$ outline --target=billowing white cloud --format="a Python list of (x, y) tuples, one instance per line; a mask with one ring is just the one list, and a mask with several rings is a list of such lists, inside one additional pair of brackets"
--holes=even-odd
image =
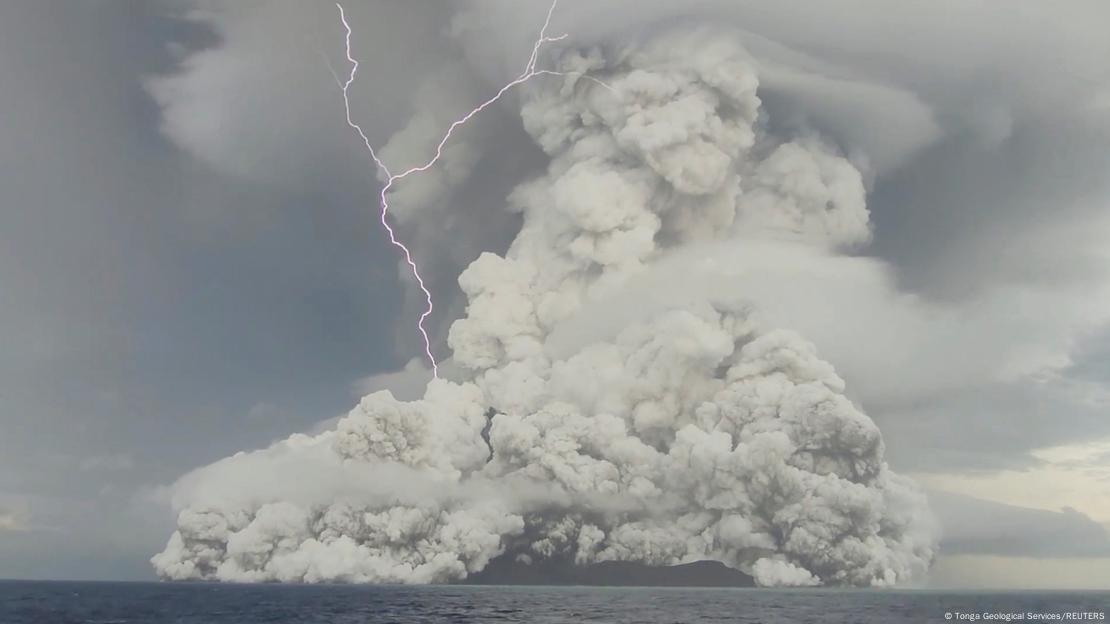
[[(797, 254), (832, 254), (861, 245), (871, 236), (860, 170), (817, 137), (784, 141), (760, 129), (756, 68), (734, 38), (722, 33), (679, 29), (610, 54), (569, 52), (558, 61), (567, 77), (532, 94), (522, 109), (525, 126), (551, 159), (546, 174), (518, 186), (509, 200), (524, 225), (505, 255), (483, 254), (458, 278), (468, 308), (449, 333), (456, 379), (431, 381), (422, 399), (403, 403), (387, 391), (370, 394), (329, 432), (291, 438), (264, 451), (237, 455), (189, 475), (173, 488), (179, 528), (153, 563), (163, 577), (231, 580), (429, 582), (461, 579), (500, 555), (570, 559), (578, 563), (613, 560), (662, 565), (711, 558), (750, 571), (761, 585), (890, 585), (921, 577), (932, 560), (938, 536), (923, 494), (908, 480), (888, 470), (879, 429), (845, 394), (845, 383), (800, 334), (760, 318), (758, 299), (692, 292), (575, 345), (552, 343), (556, 328), (585, 314), (681, 250), (722, 241), (786, 241)], [(586, 71), (605, 84), (581, 78)]]
[(853, 394), (868, 405), (903, 406), (961, 390), (1040, 377), (1068, 367), (1075, 339), (1098, 327), (1110, 314), (1110, 289), (1085, 289), (1085, 307), (1060, 307), (1061, 296), (1080, 298), (1078, 289), (1061, 288), (1049, 291), (1013, 286), (996, 288), (961, 302), (934, 301), (900, 291), (888, 264), (873, 258), (838, 255), (789, 242), (752, 239), (741, 236), (737, 240), (695, 246), (675, 252), (585, 305), (581, 314), (556, 324), (545, 347), (555, 355), (572, 351), (624, 325), (684, 301), (711, 300), (758, 302), (757, 316), (765, 323), (797, 329), (815, 342), (851, 384)]
[[(544, 173), (514, 186), (506, 219), (498, 197), (474, 205), (457, 199), (474, 187), (497, 186), (474, 174), (480, 158), (527, 152), (511, 140), (489, 150), (495, 131), (484, 121), (451, 145), (441, 168), (397, 191), (395, 206), (421, 257), (445, 275), (463, 264), (459, 302), (438, 301), (453, 357), (420, 399), (412, 386), (416, 371), (369, 381), (368, 391), (403, 382), (396, 396), (375, 391), (333, 429), (234, 457), (189, 475), (174, 488), (179, 529), (154, 565), (167, 578), (436, 582), (465, 576), (498, 555), (670, 563), (713, 557), (752, 572), (761, 584), (886, 584), (918, 577), (932, 558), (937, 535), (920, 491), (888, 469), (878, 431), (859, 405), (882, 408), (884, 418), (912, 418), (922, 407), (995, 392), (1036, 394), (1042, 380), (1067, 377), (1077, 343), (1110, 319), (1110, 287), (1104, 271), (1105, 185), (1100, 185), (1109, 132), (1103, 101), (1110, 74), (1097, 3), (1004, 12), (994, 2), (948, 2), (894, 11), (879, 1), (847, 0), (809, 8), (703, 0), (686, 3), (615, 1), (561, 4), (553, 27), (573, 33), (569, 45), (544, 61), (570, 74), (540, 81), (505, 100), (549, 161)], [(248, 5), (239, 16), (215, 18), (227, 40), (223, 47), (189, 56), (180, 74), (152, 82), (169, 136), (203, 160), (239, 175), (286, 171), (273, 156), (316, 165), (319, 133), (301, 122), (321, 109), (250, 87), (259, 67), (286, 68), (265, 35), (300, 8)], [(388, 62), (389, 100), (416, 102), (406, 123), (394, 106), (374, 114), (374, 132), (402, 128), (381, 144), (388, 162), (417, 159), (458, 110), (466, 110), (478, 88), (514, 73), (546, 6), (500, 0), (467, 2), (450, 23), (460, 57), (436, 67), (397, 35), (447, 21), (437, 12), (387, 34), (355, 29), (382, 58), (413, 57), (403, 72)], [(1007, 429), (1007, 461), (1036, 445), (1035, 434), (1009, 431), (1025, 420), (1006, 414), (982, 430)], [(263, 120), (241, 91), (279, 102)], [(223, 114), (241, 138), (207, 127)], [(358, 85), (380, 88), (367, 62)], [(303, 473), (304, 489), (276, 476)]]

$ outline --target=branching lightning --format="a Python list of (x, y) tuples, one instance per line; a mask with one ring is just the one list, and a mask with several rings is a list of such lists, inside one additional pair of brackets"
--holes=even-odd
[[(351, 108), (348, 91), (356, 76), (360, 64), (353, 56), (351, 50), (352, 29), (348, 23), (342, 4), (336, 3), (341, 21), (346, 33), (345, 38), (346, 57), (351, 67), (348, 77), (341, 85), (346, 115), (347, 124), (358, 133), (371, 158), (386, 179), (380, 193), (380, 220), (389, 237), (391, 243), (400, 250), (425, 298), (426, 306), (416, 324), (424, 342), (425, 354), (431, 364), (433, 375), (438, 378), (438, 364), (432, 352), (430, 338), (424, 321), (434, 312), (432, 295), (426, 284), (408, 247), (399, 240), (387, 217), (389, 211), (388, 194), (395, 184), (408, 176), (426, 171), (434, 166), (442, 156), (444, 148), (456, 129), (496, 102), (509, 90), (539, 75), (570, 75), (570, 73), (550, 70), (537, 70), (536, 66), (543, 44), (564, 40), (569, 35), (548, 36), (547, 32), (558, 1), (553, 0), (523, 72), (510, 82), (501, 87), (496, 93), (450, 125), (436, 147), (434, 155), (425, 163), (394, 174), (378, 156), (362, 127), (352, 119)], [(586, 78), (607, 88), (611, 87), (591, 77)]]

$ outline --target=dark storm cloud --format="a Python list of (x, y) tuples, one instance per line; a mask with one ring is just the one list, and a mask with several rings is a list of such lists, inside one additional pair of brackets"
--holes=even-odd
[(908, 166), (880, 181), (871, 198), (877, 224), (875, 252), (896, 264), (907, 287), (945, 298), (962, 298), (1003, 283), (1023, 283), (1051, 287), (1105, 282), (1108, 270), (1098, 226), (1106, 221), (1110, 184), (1105, 174), (1110, 167), (1110, 118), (1086, 113), (1079, 116), (1052, 116), (1010, 120), (1006, 136), (987, 143), (969, 132), (953, 136), (930, 148)]

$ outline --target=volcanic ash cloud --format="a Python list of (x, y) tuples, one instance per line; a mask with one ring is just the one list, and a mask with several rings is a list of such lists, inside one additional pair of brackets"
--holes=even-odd
[(887, 585), (910, 581), (927, 572), (938, 539), (925, 498), (913, 483), (887, 469), (881, 435), (874, 423), (845, 396), (845, 383), (804, 337), (759, 317), (759, 302), (731, 294), (685, 297), (568, 348), (552, 348), (547, 339), (560, 324), (590, 325), (578, 314), (591, 300), (618, 300), (628, 280), (648, 281), (661, 260), (716, 245), (779, 245), (834, 254), (870, 239), (863, 181), (858, 169), (817, 136), (777, 138), (763, 129), (754, 67), (734, 37), (699, 32), (662, 35), (620, 51), (570, 51), (557, 61), (567, 76), (547, 79), (527, 93), (521, 112), (526, 129), (551, 159), (545, 175), (518, 185), (508, 207), (523, 214), (523, 226), (504, 257), (483, 253), (458, 279), (469, 305), (450, 330), (452, 380), (433, 380), (421, 400), (401, 403), (386, 391), (369, 395), (333, 428), (315, 436), (298, 435), (264, 450), (239, 454), (188, 474), (173, 488), (179, 526), (153, 564), (162, 578), (243, 581), (426, 583), (461, 579), (501, 555), (527, 562), (554, 557), (582, 564), (615, 559), (661, 566), (711, 558), (749, 572), (763, 585)]

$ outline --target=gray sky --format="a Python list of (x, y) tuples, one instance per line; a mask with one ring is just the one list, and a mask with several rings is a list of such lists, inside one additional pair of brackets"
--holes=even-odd
[(10, 531), (0, 522), (0, 577), (151, 577), (146, 559), (163, 539), (170, 517), (155, 517), (153, 530), (145, 533), (147, 517), (129, 517), (141, 490), (168, 482), (195, 466), (310, 426), (349, 407), (354, 379), (395, 364), (389, 321), (397, 312), (393, 265), (368, 207), (371, 196), (364, 172), (305, 171), (312, 184), (301, 191), (230, 179), (192, 160), (159, 135), (159, 109), (143, 89), (144, 77), (173, 67), (168, 42), (205, 45), (214, 35), (175, 19), (151, 2), (19, 2), (0, 6), (0, 63), (5, 121), (0, 123), (2, 207), (0, 213), (3, 354), (0, 358), (0, 508), (13, 518)]
[[(190, 469), (314, 426), (349, 409), (364, 389), (401, 383), (405, 377), (365, 378), (401, 368), (419, 345), (409, 325), (415, 301), (376, 222), (374, 176), (342, 121), (342, 104), (324, 58), (340, 62), (339, 29), (330, 3), (195, 3), (215, 15), (210, 22), (184, 19), (188, 4), (106, 1), (77, 3), (29, 0), (0, 6), (0, 294), (0, 577), (152, 579), (148, 558), (163, 545), (174, 520), (156, 493)], [(949, 524), (935, 582), (942, 586), (1070, 584), (1101, 570), (1110, 579), (1110, 338), (1106, 234), (1110, 233), (1110, 51), (1100, 32), (1110, 20), (1105, 4), (1075, 1), (1011, 11), (996, 2), (946, 3), (894, 12), (870, 1), (839, 2), (801, 15), (759, 4), (702, 1), (683, 11), (725, 18), (749, 32), (752, 52), (766, 64), (761, 93), (772, 125), (819, 130), (868, 164), (874, 242), (860, 252), (886, 263), (895, 292), (948, 311), (950, 326), (921, 325), (924, 348), (892, 367), (867, 356), (850, 325), (815, 339), (885, 434), (891, 465), (938, 491), (933, 504)], [(503, 0), (466, 3), (491, 17), (479, 34), (448, 36), (452, 9), (437, 3), (371, 2), (350, 7), (366, 71), (353, 92), (368, 128), (383, 145), (414, 113), (439, 123), (508, 73), (537, 11), (508, 11)], [(544, 162), (509, 106), (491, 110), (474, 131), (474, 170), (453, 185), (450, 202), (432, 185), (399, 197), (399, 215), (444, 304), (434, 320), (441, 353), (445, 324), (460, 312), (454, 278), (480, 249), (502, 251), (517, 224), (500, 216), (507, 192)], [(609, 40), (628, 2), (567, 2), (562, 26), (586, 42)], [(664, 2), (647, 2), (623, 28), (688, 17)], [(429, 225), (413, 226), (414, 206), (424, 205)], [(1011, 523), (1004, 534), (982, 530), (985, 521)], [(428, 84), (439, 85), (450, 97), (427, 97)], [(402, 140), (389, 153), (407, 156)]]

